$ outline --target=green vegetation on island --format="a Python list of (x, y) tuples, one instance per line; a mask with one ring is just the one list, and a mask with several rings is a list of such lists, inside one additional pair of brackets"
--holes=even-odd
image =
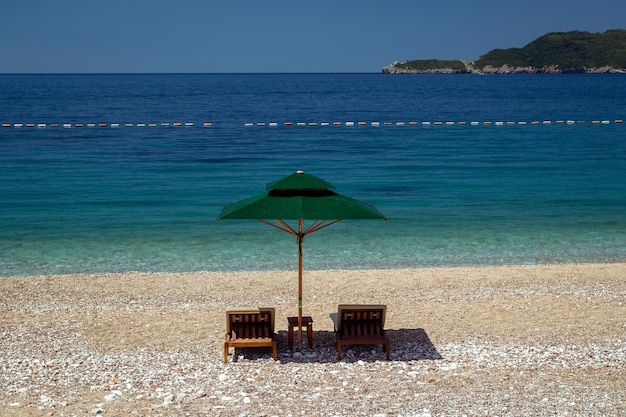
[(458, 60), (448, 60), (428, 59), (426, 60), (414, 60), (396, 64), (395, 63), (396, 67), (406, 69), (414, 69), (424, 71), (431, 70), (437, 68), (447, 68), (453, 70), (459, 70), (457, 71), (465, 70), (466, 66), (462, 61)]
[(609, 30), (603, 33), (592, 33), (581, 31), (559, 32), (549, 33), (540, 37), (521, 48), (495, 49), (483, 55), (477, 61), (427, 59), (398, 62), (383, 68), (382, 73), (611, 73), (626, 73), (626, 30)]

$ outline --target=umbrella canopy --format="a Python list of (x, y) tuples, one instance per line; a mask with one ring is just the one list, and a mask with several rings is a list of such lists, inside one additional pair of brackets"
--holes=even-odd
[(265, 192), (229, 205), (223, 208), (218, 219), (281, 219), (285, 220), (350, 219), (384, 219), (383, 215), (374, 207), (370, 205), (332, 191), (336, 187), (330, 183), (309, 174), (299, 171), (282, 179), (267, 184)]
[[(368, 204), (337, 193), (332, 190), (337, 188), (327, 181), (301, 171), (297, 172), (281, 179), (268, 183), (265, 192), (231, 204), (224, 207), (218, 217), (218, 222), (222, 219), (256, 219), (266, 224), (296, 236), (298, 245), (298, 282), (299, 286), (298, 301), (298, 347), (302, 342), (302, 245), (304, 237), (309, 234), (346, 219), (387, 219), (373, 206)], [(285, 220), (297, 220), (297, 227), (292, 227)], [(304, 219), (313, 221), (308, 227), (304, 228)]]

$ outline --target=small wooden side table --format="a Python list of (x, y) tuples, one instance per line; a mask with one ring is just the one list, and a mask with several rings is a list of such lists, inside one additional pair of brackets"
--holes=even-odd
[[(312, 317), (308, 316), (302, 316), (302, 328), (299, 328), (298, 331), (303, 331), (301, 329), (306, 327), (308, 344), (311, 349), (313, 346), (313, 322)], [(294, 328), (298, 328), (298, 317), (287, 317), (288, 323), (288, 338), (289, 347), (292, 351), (293, 349)]]

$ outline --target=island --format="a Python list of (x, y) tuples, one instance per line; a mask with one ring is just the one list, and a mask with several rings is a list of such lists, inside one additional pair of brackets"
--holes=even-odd
[(593, 33), (582, 31), (554, 32), (543, 35), (521, 48), (495, 49), (481, 56), (476, 61), (427, 59), (396, 62), (383, 68), (382, 74), (517, 74), (521, 73), (534, 74), (602, 73), (619, 73), (626, 74), (626, 30), (616, 29), (598, 33)]

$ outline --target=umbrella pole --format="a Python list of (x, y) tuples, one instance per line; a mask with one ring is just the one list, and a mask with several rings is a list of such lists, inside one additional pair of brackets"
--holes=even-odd
[(303, 263), (302, 258), (302, 245), (304, 236), (302, 230), (303, 220), (299, 218), (298, 223), (298, 233), (297, 237), (298, 243), (298, 350), (301, 351), (302, 347), (302, 310), (303, 306), (302, 299)]

